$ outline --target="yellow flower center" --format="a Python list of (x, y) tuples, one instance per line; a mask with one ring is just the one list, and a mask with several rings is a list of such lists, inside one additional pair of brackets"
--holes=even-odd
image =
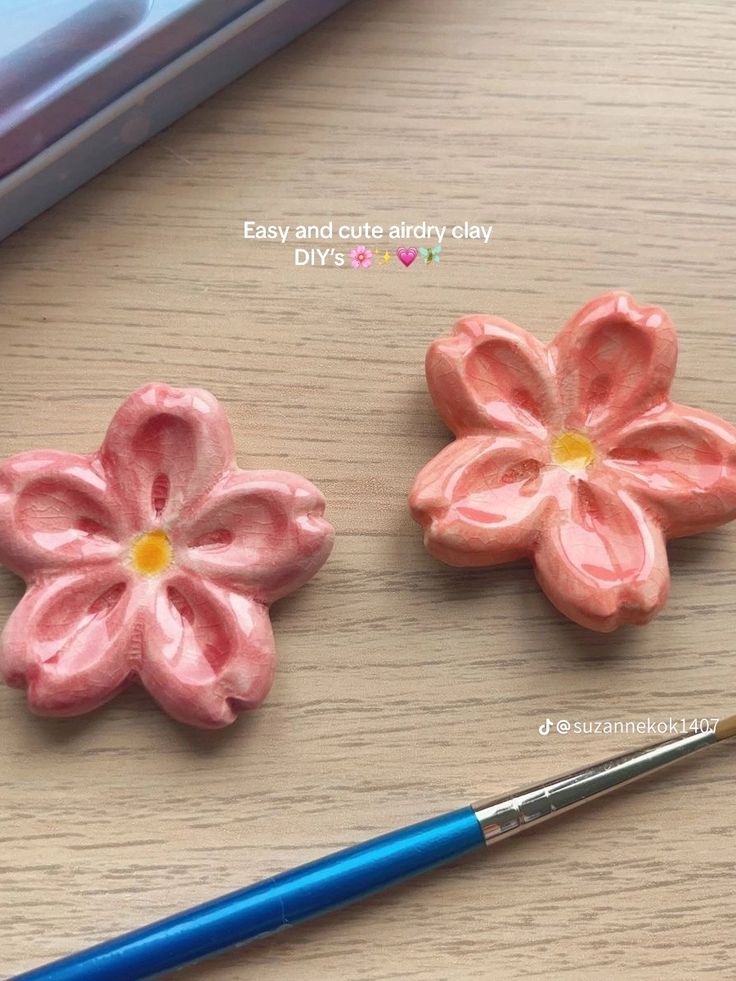
[(594, 461), (596, 453), (593, 444), (584, 434), (577, 432), (563, 432), (556, 436), (553, 441), (551, 450), (553, 462), (558, 465), (570, 470), (578, 470), (586, 468)]
[(172, 557), (172, 548), (168, 537), (162, 530), (156, 530), (142, 535), (134, 542), (131, 551), (131, 558), (134, 569), (141, 575), (154, 575), (163, 571), (170, 565)]

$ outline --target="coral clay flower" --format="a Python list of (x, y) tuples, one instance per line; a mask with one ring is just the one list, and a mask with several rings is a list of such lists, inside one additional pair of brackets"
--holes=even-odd
[(410, 504), (415, 519), (424, 526), (427, 550), (452, 566), (483, 566), (531, 557), (542, 590), (563, 613), (582, 625), (605, 632), (625, 623), (645, 623), (665, 604), (670, 584), (665, 539), (704, 531), (736, 517), (736, 430), (717, 416), (669, 401), (669, 392), (677, 359), (677, 336), (666, 312), (655, 307), (639, 307), (628, 294), (610, 293), (593, 300), (575, 314), (548, 347), (512, 323), (494, 317), (470, 316), (458, 321), (452, 337), (435, 341), (427, 351), (426, 370), (431, 395), (443, 419), (458, 437), (420, 472), (411, 491)]
[(372, 251), (364, 246), (359, 246), (350, 251), (351, 261), (351, 265), (355, 268), (368, 268), (372, 265), (373, 255)]
[(39, 450), (13, 456), (0, 467), (0, 559), (27, 581), (27, 591), (7, 623), (0, 648), (0, 670), (8, 684), (26, 688), (31, 708), (44, 715), (69, 716), (91, 710), (110, 699), (136, 677), (174, 718), (204, 728), (230, 724), (239, 710), (258, 706), (271, 686), (276, 661), (267, 605), (305, 583), (321, 566), (331, 549), (332, 529), (322, 516), (325, 501), (317, 489), (299, 475), (278, 471), (246, 471), (236, 468), (231, 430), (222, 409), (209, 392), (150, 384), (130, 395), (115, 414), (99, 452), (90, 456)]

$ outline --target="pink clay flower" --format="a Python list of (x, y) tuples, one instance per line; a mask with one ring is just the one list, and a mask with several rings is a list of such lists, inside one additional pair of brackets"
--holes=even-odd
[(95, 709), (137, 678), (165, 710), (180, 721), (208, 728), (230, 724), (240, 710), (257, 706), (269, 692), (276, 664), (268, 605), (310, 580), (331, 552), (332, 528), (323, 518), (324, 500), (318, 490), (300, 475), (279, 471), (247, 471), (236, 468), (231, 430), (221, 406), (207, 391), (149, 384), (130, 395), (115, 414), (98, 454), (80, 455), (54, 451), (34, 451), (13, 456), (0, 467), (0, 560), (26, 580), (27, 591), (5, 626), (0, 647), (0, 672), (10, 685), (26, 688), (31, 708), (42, 715), (71, 716)]
[(427, 380), (436, 407), (457, 438), (419, 473), (410, 495), (411, 512), (424, 529), (426, 547), (436, 557), (455, 566), (485, 566), (530, 557), (542, 589), (558, 609), (581, 625), (606, 632), (624, 623), (644, 624), (664, 606), (670, 584), (665, 540), (706, 530), (736, 518), (736, 429), (723, 420), (704, 411), (673, 403), (669, 395), (677, 358), (677, 336), (668, 315), (657, 307), (640, 307), (625, 293), (606, 293), (577, 312), (548, 347), (517, 326), (495, 317), (471, 316), (458, 321), (452, 337), (435, 341), (427, 351)]

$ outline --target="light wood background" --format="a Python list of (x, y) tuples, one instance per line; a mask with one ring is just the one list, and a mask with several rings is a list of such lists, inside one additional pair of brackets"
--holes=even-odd
[[(682, 336), (676, 398), (736, 419), (736, 130), (733, 124), (736, 28), (730, 3), (436, 0), (352, 4), (0, 246), (1, 453), (45, 446), (92, 451), (121, 397), (147, 379), (205, 386), (227, 404), (242, 465), (290, 467), (309, 476), (325, 491), (338, 539), (332, 558), (311, 585), (273, 608), (281, 668), (268, 704), (227, 731), (201, 734), (169, 721), (142, 691), (132, 690), (89, 718), (57, 723), (32, 717), (18, 691), (0, 691), (0, 905), (2, 969), (10, 974), (387, 829), (620, 750), (637, 738), (539, 736), (545, 716), (585, 720), (723, 716), (735, 710), (736, 527), (672, 545), (673, 592), (666, 611), (650, 626), (601, 637), (563, 621), (543, 598), (527, 566), (463, 573), (429, 559), (404, 504), (415, 471), (449, 439), (426, 394), (422, 371), (424, 347), (464, 312), (497, 312), (549, 339), (572, 310), (600, 290), (619, 286), (670, 309)], [(736, 948), (734, 751), (725, 745), (667, 778), (594, 806), (578, 816), (367, 903), (180, 974), (182, 981), (528, 978), (734, 978)], [(243, 218), (296, 223), (335, 220), (493, 222), (493, 244), (446, 244), (440, 266), (368, 270), (295, 268), (289, 247), (242, 241)], [(3, 620), (21, 595), (21, 584), (6, 572), (0, 580)]]

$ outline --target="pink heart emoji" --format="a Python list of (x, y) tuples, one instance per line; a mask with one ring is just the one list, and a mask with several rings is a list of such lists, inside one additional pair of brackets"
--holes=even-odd
[(396, 255), (403, 265), (408, 268), (415, 260), (418, 255), (418, 250), (414, 247), (399, 247), (396, 251)]

